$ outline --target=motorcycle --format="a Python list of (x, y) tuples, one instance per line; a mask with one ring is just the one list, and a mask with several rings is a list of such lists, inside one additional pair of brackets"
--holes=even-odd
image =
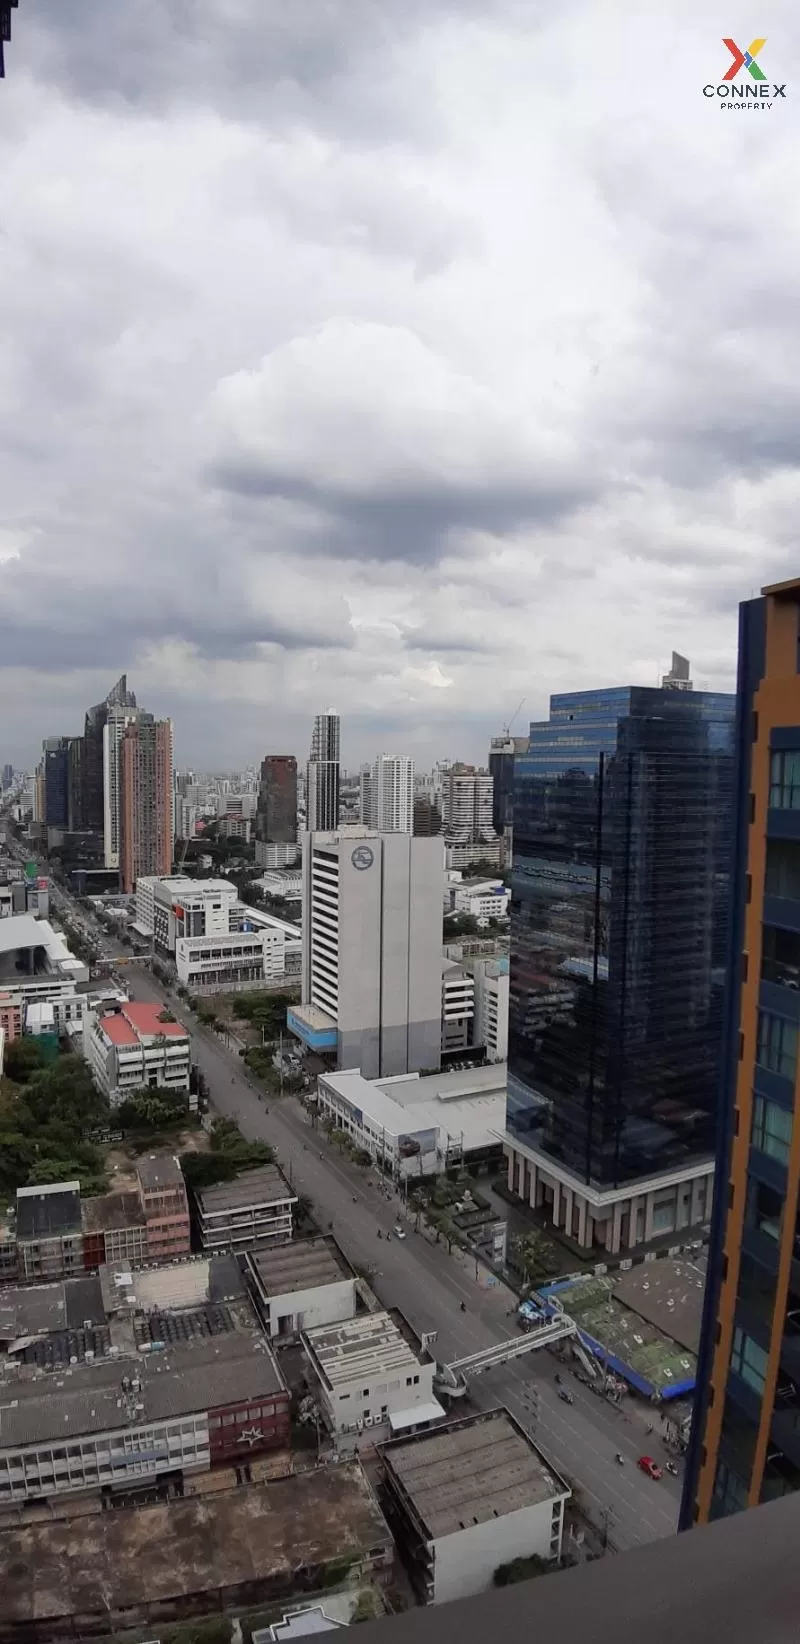
[(667, 1472), (676, 1477), (678, 1476), (678, 1469), (675, 1463), (671, 1461), (667, 1461), (665, 1464), (665, 1468)]
[(624, 1457), (621, 1453), (617, 1453), (615, 1457), (616, 1462), (621, 1466), (624, 1465)]

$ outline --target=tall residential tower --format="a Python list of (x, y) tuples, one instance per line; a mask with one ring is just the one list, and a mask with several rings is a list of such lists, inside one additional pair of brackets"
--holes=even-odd
[(717, 1160), (717, 1184), (695, 1414), (685, 1482), (682, 1525), (719, 1518), (800, 1488), (800, 756), (800, 579), (771, 587), (741, 607), (736, 740), (734, 867)]
[(307, 767), (306, 798), (306, 826), (309, 831), (327, 831), (337, 828), (339, 821), (340, 760), (340, 719), (337, 713), (329, 711), (315, 718), (310, 757)]
[(414, 760), (404, 756), (381, 754), (371, 765), (362, 768), (360, 794), (360, 822), (380, 833), (412, 833), (414, 817)]
[(151, 714), (140, 711), (123, 729), (119, 750), (120, 784), (120, 879), (123, 892), (133, 892), (138, 877), (146, 875), (169, 876), (172, 866), (174, 831), (173, 816), (174, 786), (172, 721), (155, 719)]

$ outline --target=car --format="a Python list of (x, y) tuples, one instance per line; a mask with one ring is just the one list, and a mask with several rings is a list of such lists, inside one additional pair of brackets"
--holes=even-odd
[(663, 1475), (663, 1470), (651, 1457), (642, 1455), (638, 1459), (637, 1466), (653, 1480), (660, 1480)]
[(574, 1404), (574, 1396), (570, 1390), (564, 1387), (560, 1387), (558, 1391), (558, 1396), (560, 1400), (570, 1405)]
[(393, 1231), (395, 1236), (399, 1239), (405, 1239), (406, 1233), (402, 1226), (398, 1222), (394, 1227)]

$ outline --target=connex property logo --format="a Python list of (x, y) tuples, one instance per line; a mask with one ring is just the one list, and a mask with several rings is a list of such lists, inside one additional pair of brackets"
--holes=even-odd
[[(755, 38), (744, 51), (731, 38), (724, 38), (723, 43), (733, 58), (719, 85), (709, 84), (703, 87), (703, 95), (708, 98), (717, 98), (722, 109), (770, 109), (778, 98), (786, 99), (786, 84), (778, 85), (770, 82), (760, 67), (758, 59), (767, 42), (765, 38)], [(737, 81), (736, 77), (744, 70), (749, 74), (750, 80)]]

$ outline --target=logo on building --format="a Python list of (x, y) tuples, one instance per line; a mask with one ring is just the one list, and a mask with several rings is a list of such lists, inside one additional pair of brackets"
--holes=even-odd
[[(717, 99), (720, 107), (727, 109), (770, 109), (778, 98), (786, 99), (786, 84), (777, 85), (770, 82), (760, 66), (759, 58), (767, 42), (765, 37), (756, 37), (744, 50), (731, 38), (725, 37), (722, 42), (729, 52), (732, 60), (718, 85), (710, 83), (702, 88), (704, 97)], [(736, 78), (745, 74), (750, 78)]]
[(726, 81), (733, 81), (738, 73), (745, 67), (755, 81), (763, 82), (767, 79), (760, 68), (756, 58), (766, 44), (766, 38), (758, 38), (752, 41), (746, 51), (742, 52), (735, 42), (729, 38), (725, 38), (723, 42), (731, 54), (734, 60), (727, 72), (722, 78)]

